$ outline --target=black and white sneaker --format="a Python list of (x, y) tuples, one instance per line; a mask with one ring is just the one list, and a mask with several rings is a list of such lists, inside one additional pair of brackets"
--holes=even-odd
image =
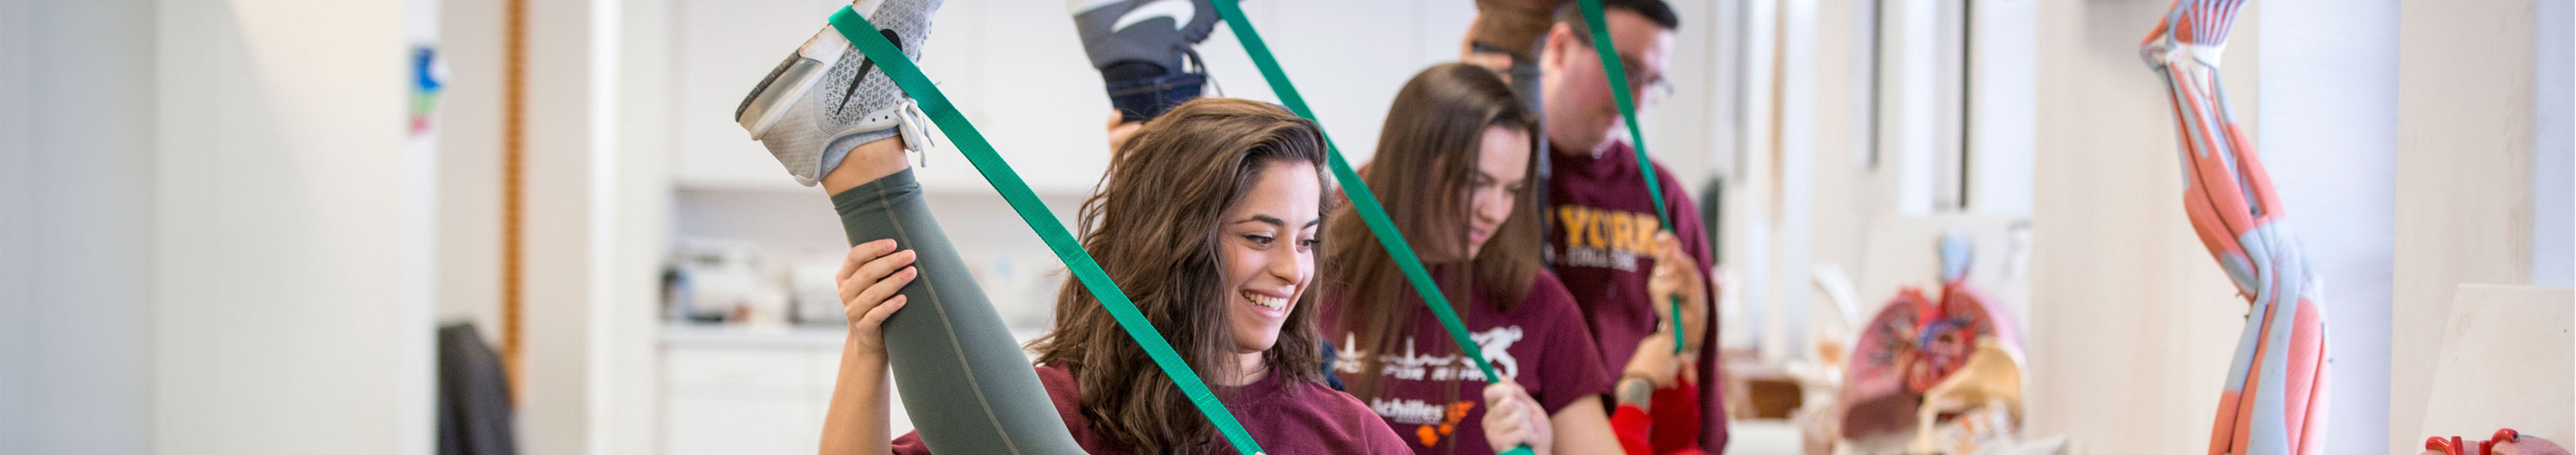
[[(735, 113), (736, 121), (771, 152), (800, 184), (814, 187), (821, 175), (859, 144), (901, 135), (911, 152), (929, 144), (928, 122), (914, 101), (835, 29), (827, 26), (781, 63), (748, 94)], [(908, 59), (918, 61), (935, 12), (943, 0), (858, 0), (851, 8), (882, 30), (874, 30), (899, 47)]]
[(1089, 58), (1102, 75), (1113, 104), (1129, 122), (1151, 119), (1177, 105), (1200, 96), (1208, 79), (1192, 47), (1210, 35), (1220, 19), (1209, 0), (1068, 0), (1068, 5)]

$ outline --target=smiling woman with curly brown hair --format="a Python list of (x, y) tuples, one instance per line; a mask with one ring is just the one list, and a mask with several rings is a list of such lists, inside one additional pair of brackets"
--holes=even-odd
[[(1271, 453), (1409, 453), (1400, 440), (1361, 403), (1324, 385), (1311, 285), (1318, 275), (1317, 249), (1332, 186), (1324, 175), (1325, 152), (1318, 127), (1271, 104), (1235, 99), (1199, 99), (1150, 122), (1129, 141), (1081, 212), (1083, 245), (1195, 372), (1208, 380), (1224, 404)], [(1226, 449), (1210, 421), (1194, 412), (1185, 396), (1081, 285), (1068, 281), (1058, 295), (1054, 330), (1030, 346), (1038, 355), (1038, 376), (1073, 437), (1091, 454), (1215, 453)], [(905, 297), (892, 292), (918, 277), (909, 267), (913, 256), (891, 244), (869, 243), (852, 248), (841, 286), (854, 337), (845, 354), (824, 437), (828, 453), (929, 453), (917, 434), (887, 442), (877, 437), (885, 430), (884, 337), (877, 327), (904, 306)]]

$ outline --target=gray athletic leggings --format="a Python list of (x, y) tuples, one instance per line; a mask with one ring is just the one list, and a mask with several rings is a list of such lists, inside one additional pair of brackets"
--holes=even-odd
[(920, 278), (900, 291), (908, 300), (907, 308), (886, 320), (883, 329), (893, 376), (900, 386), (900, 397), (922, 440), (936, 453), (958, 455), (991, 454), (1082, 454), (1025, 356), (933, 217), (912, 171), (906, 170), (831, 196), (852, 245), (892, 237), (902, 248), (916, 251)]

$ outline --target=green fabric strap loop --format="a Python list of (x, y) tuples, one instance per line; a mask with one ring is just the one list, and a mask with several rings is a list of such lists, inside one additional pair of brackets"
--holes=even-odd
[[(1599, 57), (1607, 79), (1612, 86), (1612, 93), (1632, 139), (1632, 149), (1663, 229), (1674, 232), (1674, 225), (1663, 195), (1656, 171), (1647, 153), (1642, 133), (1636, 117), (1634, 101), (1625, 73), (1624, 64), (1619, 58), (1605, 18), (1601, 0), (1579, 0), (1580, 9), (1589, 28), (1596, 53)], [(1673, 313), (1672, 323), (1675, 336), (1674, 353), (1681, 353), (1686, 343), (1681, 316), (1681, 301), (1676, 297), (1669, 302)]]
[(957, 148), (1065, 264), (1080, 283), (1097, 298), (1121, 326), (1241, 454), (1256, 455), (1264, 453), (1182, 357), (1176, 353), (1135, 306), (994, 148), (918, 68), (896, 47), (877, 32), (878, 28), (845, 5), (831, 17), (830, 24), (898, 84), (948, 137)]
[[(1434, 283), (1412, 248), (1397, 229), (1373, 193), (1325, 134), (1329, 166), (1358, 213), (1407, 278), (1409, 282), (1463, 352), (1492, 384), (1504, 381), (1483, 356), (1452, 306)], [(1297, 115), (1316, 122), (1321, 135), (1321, 124), (1290, 81), (1268, 48), (1235, 0), (1211, 0), (1282, 103)], [(1534, 452), (1524, 445), (1507, 451), (1500, 455), (1529, 455)]]

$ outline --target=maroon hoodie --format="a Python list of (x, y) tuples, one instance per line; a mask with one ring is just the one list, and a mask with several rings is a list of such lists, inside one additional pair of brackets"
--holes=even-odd
[[(1618, 376), (1641, 340), (1669, 322), (1659, 321), (1649, 295), (1646, 280), (1654, 267), (1652, 237), (1661, 226), (1633, 150), (1623, 142), (1615, 142), (1599, 156), (1574, 156), (1562, 153), (1551, 153), (1552, 175), (1548, 183), (1546, 260), (1584, 311), (1609, 376)], [(1710, 310), (1698, 365), (1701, 387), (1701, 447), (1722, 451), (1728, 438), (1723, 392), (1716, 346), (1717, 311)], [(1714, 263), (1696, 205), (1674, 176), (1659, 164), (1655, 167), (1676, 236), (1704, 274)], [(1713, 305), (1716, 293), (1712, 284), (1709, 294)]]

